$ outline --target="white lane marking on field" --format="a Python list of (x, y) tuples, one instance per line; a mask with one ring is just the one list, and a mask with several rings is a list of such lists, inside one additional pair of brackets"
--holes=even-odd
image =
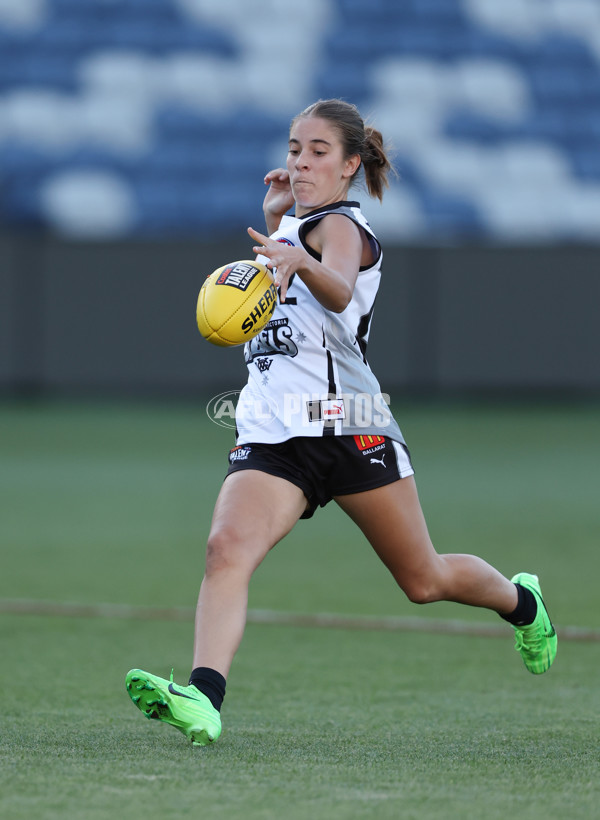
[[(353, 615), (328, 613), (297, 613), (272, 610), (252, 609), (248, 611), (247, 622), (251, 624), (296, 626), (300, 627), (342, 629), (366, 631), (399, 631), (462, 635), (478, 637), (507, 637), (507, 626), (503, 623), (487, 623), (448, 619), (437, 619), (422, 617)], [(30, 599), (0, 599), (0, 614), (44, 615), (62, 617), (115, 618), (134, 620), (191, 621), (195, 615), (192, 607), (163, 607), (102, 603), (85, 604), (81, 603)], [(600, 642), (600, 629), (575, 626), (556, 626), (559, 639), (570, 641)]]

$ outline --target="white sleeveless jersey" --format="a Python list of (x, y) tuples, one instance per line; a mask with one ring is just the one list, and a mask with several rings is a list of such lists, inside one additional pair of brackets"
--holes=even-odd
[[(245, 345), (245, 359), (249, 373), (248, 383), (241, 392), (236, 410), (237, 444), (258, 443), (278, 443), (297, 436), (351, 435), (384, 435), (403, 443), (401, 431), (391, 414), (378, 382), (367, 362), (365, 355), (375, 299), (379, 285), (382, 254), (380, 245), (356, 202), (338, 202), (313, 211), (301, 218), (285, 216), (271, 238), (295, 246), (302, 245), (314, 258), (321, 259), (307, 244), (306, 236), (321, 218), (332, 213), (343, 214), (359, 225), (369, 237), (376, 261), (370, 266), (360, 270), (351, 301), (343, 312), (335, 313), (322, 306), (297, 274), (293, 276), (284, 303), (278, 303), (270, 321), (260, 333)], [(258, 256), (259, 261), (266, 262), (266, 257)]]

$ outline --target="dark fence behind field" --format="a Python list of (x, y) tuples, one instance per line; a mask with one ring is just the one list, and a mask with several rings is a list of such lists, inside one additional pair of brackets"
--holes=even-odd
[[(2, 395), (72, 396), (77, 395), (204, 395), (241, 386), (246, 374), (241, 349), (214, 348), (201, 338), (195, 327), (196, 296), (205, 275), (222, 264), (251, 255), (250, 243), (243, 238), (211, 243), (191, 241), (70, 242), (25, 232), (0, 236), (0, 388)], [(384, 390), (394, 397), (408, 392), (441, 395), (466, 392), (600, 394), (600, 246), (515, 247), (482, 245), (470, 247), (386, 247), (382, 285), (376, 306), (368, 356)]]

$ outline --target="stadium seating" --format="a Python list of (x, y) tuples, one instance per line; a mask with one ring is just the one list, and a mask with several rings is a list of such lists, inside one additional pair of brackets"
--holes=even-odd
[(600, 4), (595, 0), (306, 0), (294, 13), (274, 0), (35, 0), (0, 0), (0, 227), (36, 226), (75, 237), (223, 235), (260, 221), (264, 172), (285, 159), (286, 129), (292, 116), (316, 98), (338, 96), (354, 102), (380, 126), (395, 148), (399, 176), (379, 213), (384, 236), (406, 241), (600, 241)]

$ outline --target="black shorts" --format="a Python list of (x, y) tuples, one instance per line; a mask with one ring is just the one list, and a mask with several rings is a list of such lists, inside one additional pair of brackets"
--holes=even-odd
[(253, 469), (284, 478), (299, 487), (304, 493), (308, 501), (307, 509), (301, 517), (310, 519), (318, 506), (324, 506), (335, 496), (360, 492), (386, 485), (414, 473), (407, 447), (387, 437), (363, 435), (348, 435), (324, 437), (296, 437), (280, 443), (272, 444), (251, 443), (237, 446), (230, 451), (228, 475), (240, 470)]

